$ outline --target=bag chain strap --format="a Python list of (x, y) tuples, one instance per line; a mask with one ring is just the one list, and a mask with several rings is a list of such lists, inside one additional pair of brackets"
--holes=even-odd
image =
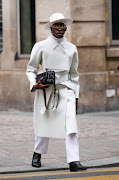
[(44, 100), (46, 109), (51, 110), (55, 107), (55, 99), (56, 91), (58, 91), (58, 97), (56, 107), (56, 109), (59, 103), (59, 90), (56, 90), (55, 81), (54, 79), (54, 85), (53, 83), (54, 89), (54, 99), (53, 97), (54, 101), (53, 105), (50, 109), (46, 103), (46, 92), (44, 88), (43, 90), (44, 96)]

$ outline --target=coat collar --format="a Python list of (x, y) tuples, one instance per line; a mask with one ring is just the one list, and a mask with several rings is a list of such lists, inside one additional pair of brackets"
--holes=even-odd
[(54, 49), (60, 44), (62, 45), (65, 50), (66, 47), (66, 41), (64, 37), (63, 39), (60, 43), (55, 40), (51, 34), (47, 39), (50, 43), (53, 50)]

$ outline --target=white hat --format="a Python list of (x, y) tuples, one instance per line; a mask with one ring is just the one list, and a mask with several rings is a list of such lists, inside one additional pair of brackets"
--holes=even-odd
[(63, 14), (59, 13), (54, 13), (54, 14), (50, 16), (50, 22), (45, 25), (45, 29), (50, 30), (50, 28), (53, 24), (57, 22), (61, 22), (65, 24), (66, 26), (70, 25), (73, 21), (73, 20), (69, 18), (65, 18)]

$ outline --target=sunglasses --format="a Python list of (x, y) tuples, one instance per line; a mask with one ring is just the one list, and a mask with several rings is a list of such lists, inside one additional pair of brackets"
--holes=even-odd
[(66, 25), (64, 24), (53, 24), (51, 27), (55, 29), (61, 29), (61, 30), (66, 28)]

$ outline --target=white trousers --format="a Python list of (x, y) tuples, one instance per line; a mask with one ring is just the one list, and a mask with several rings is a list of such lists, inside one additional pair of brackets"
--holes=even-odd
[[(66, 148), (67, 162), (68, 163), (76, 161), (80, 161), (79, 154), (79, 149), (78, 134), (74, 133), (68, 135), (66, 135), (65, 146)], [(49, 138), (45, 137), (41, 137), (37, 136), (35, 138), (35, 143), (34, 152), (41, 154), (46, 154), (48, 150)]]

